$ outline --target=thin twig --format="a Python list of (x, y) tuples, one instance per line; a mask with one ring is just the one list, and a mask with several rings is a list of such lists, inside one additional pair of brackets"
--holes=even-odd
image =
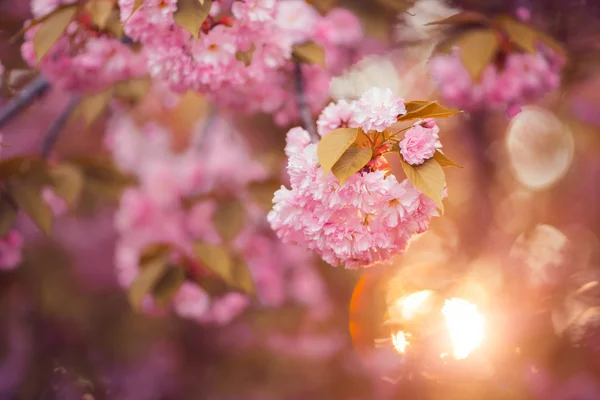
[(44, 77), (40, 75), (35, 79), (22, 91), (10, 100), (9, 101), (0, 112), (0, 128), (1, 128), (14, 117), (26, 108), (36, 97), (40, 96), (49, 88), (49, 84)]
[(301, 120), (304, 127), (309, 133), (313, 142), (317, 142), (319, 138), (316, 131), (311, 112), (306, 101), (304, 79), (302, 73), (302, 68), (301, 64), (297, 62), (295, 65), (295, 94)]
[(66, 124), (70, 116), (78, 105), (80, 101), (80, 96), (75, 94), (69, 101), (69, 102), (58, 117), (55, 119), (49, 128), (44, 137), (41, 153), (43, 158), (47, 159), (49, 156), (57, 140), (59, 134), (62, 130)]

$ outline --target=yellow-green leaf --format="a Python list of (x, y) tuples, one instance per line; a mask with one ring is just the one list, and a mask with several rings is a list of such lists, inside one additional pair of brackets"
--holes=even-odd
[(196, 259), (200, 261), (202, 265), (228, 283), (232, 281), (233, 277), (232, 273), (233, 269), (233, 261), (228, 250), (220, 246), (199, 242), (194, 244), (193, 250)]
[(155, 302), (160, 306), (167, 306), (184, 282), (186, 278), (186, 272), (184, 267), (180, 265), (169, 265), (165, 273), (154, 286), (152, 290), (152, 295)]
[(75, 16), (77, 11), (77, 6), (73, 6), (60, 8), (55, 11), (49, 16), (48, 16), (34, 36), (33, 41), (34, 50), (36, 54), (38, 64), (64, 32), (69, 24)]
[(253, 42), (249, 50), (245, 51), (237, 51), (235, 55), (236, 59), (241, 62), (244, 63), (245, 66), (249, 66), (251, 63), (253, 54), (256, 48)]
[(115, 96), (132, 104), (136, 104), (144, 98), (149, 91), (151, 84), (151, 80), (148, 76), (140, 78), (136, 78), (124, 81), (118, 82), (115, 86)]
[(412, 113), (423, 108), (428, 105), (432, 103), (434, 101), (426, 100), (412, 100), (414, 101), (409, 101), (405, 103), (406, 113)]
[(115, 3), (111, 0), (97, 0), (86, 3), (86, 9), (89, 13), (91, 17), (92, 21), (98, 28), (103, 29), (105, 28), (108, 20), (115, 5)]
[(324, 171), (324, 176), (326, 176), (345, 151), (353, 144), (357, 137), (358, 133), (358, 128), (340, 128), (330, 132), (323, 136), (318, 145), (317, 150), (317, 154), (319, 162)]
[(140, 269), (138, 274), (128, 290), (128, 296), (130, 303), (134, 309), (140, 309), (144, 298), (147, 294), (152, 294), (153, 290), (165, 275), (169, 267), (165, 259), (161, 258), (156, 258), (150, 262), (146, 263), (145, 267)]
[(372, 154), (372, 149), (368, 147), (359, 148), (355, 147), (350, 147), (342, 155), (333, 167), (332, 170), (333, 174), (339, 179), (341, 186), (354, 174), (360, 170), (371, 160)]
[(54, 192), (66, 201), (69, 207), (74, 207), (76, 204), (82, 192), (84, 185), (84, 179), (82, 171), (74, 165), (66, 163), (64, 164), (60, 164), (50, 169), (50, 176)]
[(238, 289), (244, 292), (252, 295), (256, 293), (256, 291), (252, 275), (248, 266), (245, 261), (238, 257), (233, 260), (232, 269), (232, 279), (229, 283), (233, 288)]
[(213, 217), (213, 222), (216, 229), (224, 240), (228, 241), (233, 239), (242, 229), (245, 225), (246, 221), (246, 211), (245, 207), (241, 201), (237, 199), (230, 199), (228, 200), (220, 201)]
[(442, 118), (449, 117), (456, 114), (462, 112), (459, 110), (453, 110), (445, 108), (435, 101), (432, 101), (427, 103), (423, 102), (415, 102), (415, 104), (410, 104), (410, 108), (407, 106), (407, 113), (398, 117), (398, 121), (405, 121), (414, 119), (437, 118)]
[(273, 203), (274, 192), (281, 188), (281, 182), (275, 179), (271, 179), (264, 182), (255, 182), (248, 185), (248, 190), (251, 195), (254, 199), (260, 206), (266, 210), (271, 210)]
[(202, 25), (209, 14), (212, 3), (212, 0), (206, 0), (202, 3), (198, 0), (177, 0), (177, 10), (174, 12), (173, 17), (175, 23), (187, 31), (197, 40), (199, 36), (199, 32)]
[(93, 123), (104, 113), (108, 106), (113, 94), (113, 89), (110, 88), (105, 91), (85, 96), (80, 103), (77, 109), (76, 113), (82, 117), (88, 127)]
[(427, 160), (422, 164), (415, 166), (406, 163), (401, 156), (400, 158), (402, 167), (407, 177), (414, 187), (426, 196), (432, 199), (443, 212), (442, 196), (445, 184), (445, 176), (442, 168), (434, 158)]
[(10, 230), (13, 226), (18, 212), (18, 209), (14, 201), (6, 191), (2, 191), (0, 194), (0, 236), (5, 236)]
[(42, 196), (42, 186), (37, 182), (32, 179), (28, 179), (24, 177), (15, 177), (8, 181), (8, 187), (12, 197), (19, 208), (29, 216), (39, 229), (47, 235), (51, 235), (51, 229), (53, 213), (49, 205), (44, 200)]
[(506, 34), (511, 42), (521, 49), (531, 53), (536, 53), (536, 42), (538, 39), (536, 30), (527, 24), (516, 20), (508, 16), (502, 16), (497, 19), (500, 26)]
[(323, 47), (312, 41), (308, 41), (300, 44), (295, 44), (293, 47), (293, 55), (298, 61), (303, 62), (309, 64), (317, 64), (326, 69), (325, 58), (325, 52)]
[(15, 175), (21, 174), (42, 173), (46, 167), (46, 163), (40, 157), (28, 156), (18, 156), (14, 157), (8, 158), (0, 161), (0, 181), (4, 181)]
[(475, 12), (465, 11), (448, 17), (443, 19), (427, 23), (425, 26), (438, 25), (453, 25), (472, 24), (476, 23), (481, 24), (485, 24), (489, 23), (488, 19), (483, 15)]
[(441, 167), (454, 167), (463, 168), (463, 167), (449, 159), (448, 157), (438, 150), (434, 153), (434, 154), (433, 158), (436, 160)]
[(485, 67), (495, 60), (499, 47), (499, 39), (496, 32), (489, 29), (474, 29), (466, 32), (459, 37), (455, 43), (460, 49), (460, 56), (462, 64), (474, 80), (478, 80)]
[(148, 264), (160, 259), (162, 263), (167, 263), (169, 255), (171, 251), (170, 245), (165, 243), (154, 243), (145, 247), (141, 253), (139, 259), (139, 264), (141, 269), (145, 268)]

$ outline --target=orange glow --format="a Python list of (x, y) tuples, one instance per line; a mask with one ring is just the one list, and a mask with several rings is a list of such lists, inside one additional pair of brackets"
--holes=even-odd
[(481, 345), (484, 335), (484, 319), (477, 306), (463, 299), (453, 298), (446, 301), (442, 310), (447, 326), (449, 330), (454, 350), (453, 354), (456, 359), (463, 359), (469, 356), (471, 352)]

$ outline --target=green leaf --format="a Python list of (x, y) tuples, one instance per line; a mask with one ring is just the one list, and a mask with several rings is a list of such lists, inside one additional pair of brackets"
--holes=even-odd
[(200, 29), (208, 16), (212, 5), (212, 0), (206, 0), (202, 3), (198, 0), (177, 0), (177, 10), (174, 12), (173, 17), (175, 23), (187, 31), (197, 40), (198, 40)]
[(293, 57), (299, 61), (308, 64), (315, 64), (319, 65), (325, 69), (326, 68), (325, 59), (325, 52), (323, 47), (312, 41), (308, 41), (303, 43), (293, 45), (292, 52)]
[(454, 167), (463, 168), (463, 167), (449, 159), (446, 155), (444, 155), (441, 151), (437, 150), (434, 154), (433, 158), (436, 160), (441, 167)]
[(146, 246), (141, 253), (139, 259), (139, 264), (141, 269), (145, 268), (147, 264), (151, 263), (157, 260), (163, 260), (160, 262), (167, 263), (169, 255), (171, 251), (171, 245), (164, 243), (153, 243), (153, 244)]
[(326, 176), (343, 154), (356, 140), (358, 133), (358, 128), (340, 128), (330, 132), (323, 136), (318, 145), (317, 152), (318, 160), (324, 171), (324, 176)]
[(249, 50), (245, 51), (237, 51), (235, 55), (235, 56), (237, 60), (242, 62), (245, 66), (249, 66), (251, 64), (253, 53), (254, 53), (256, 48), (254, 44), (253, 42)]
[(109, 18), (113, 10), (115, 3), (111, 0), (97, 0), (86, 3), (86, 9), (90, 15), (93, 23), (102, 30), (106, 27)]
[(435, 101), (423, 102), (425, 101), (407, 102), (407, 113), (398, 117), (398, 121), (406, 121), (415, 119), (436, 118), (446, 118), (461, 112), (460, 110), (453, 110), (445, 108)]
[(13, 226), (18, 213), (18, 209), (14, 201), (6, 191), (2, 191), (0, 194), (0, 236), (4, 236), (10, 231)]
[(228, 251), (224, 247), (201, 242), (194, 243), (193, 249), (195, 257), (200, 261), (202, 265), (215, 274), (229, 283), (232, 279), (232, 269), (233, 262)]
[(147, 75), (146, 77), (129, 79), (129, 80), (119, 82), (114, 86), (115, 92), (115, 96), (132, 104), (136, 104), (144, 98), (149, 91), (151, 86), (151, 80)]
[(51, 229), (53, 213), (50, 207), (44, 200), (41, 193), (43, 187), (39, 183), (25, 177), (12, 177), (7, 184), (11, 195), (18, 207), (27, 214), (40, 230), (49, 236), (51, 233)]
[(100, 117), (108, 107), (108, 106), (113, 94), (113, 88), (109, 88), (104, 91), (84, 96), (77, 108), (76, 113), (84, 119), (87, 127), (88, 127)]
[(521, 49), (531, 53), (536, 53), (537, 32), (529, 25), (514, 19), (508, 16), (501, 16), (497, 20), (501, 28), (506, 34), (511, 42)]
[(274, 192), (281, 188), (281, 182), (275, 179), (271, 179), (263, 182), (253, 182), (248, 185), (248, 190), (250, 194), (253, 198), (263, 209), (268, 210), (272, 209), (273, 203)]
[(232, 287), (240, 290), (245, 293), (252, 295), (256, 294), (256, 289), (254, 283), (252, 275), (248, 266), (244, 260), (238, 257), (233, 259), (232, 270), (232, 279), (230, 283)]
[(46, 163), (39, 157), (35, 156), (16, 156), (0, 161), (0, 180), (5, 181), (16, 175), (38, 173), (43, 173), (46, 168)]
[(350, 147), (342, 155), (333, 167), (332, 170), (333, 174), (339, 179), (341, 186), (354, 174), (360, 170), (371, 160), (373, 154), (371, 147), (364, 147), (360, 148), (354, 147)]
[(60, 8), (55, 11), (45, 19), (40, 28), (35, 34), (33, 40), (33, 46), (36, 54), (37, 62), (39, 63), (65, 31), (67, 27), (74, 18), (77, 12), (77, 6), (73, 5), (68, 7)]
[(481, 24), (488, 24), (489, 20), (483, 15), (475, 12), (465, 11), (466, 12), (461, 12), (440, 20), (427, 23), (425, 26), (438, 25), (455, 25), (472, 24), (476, 23)]
[(158, 257), (147, 263), (140, 270), (138, 274), (128, 290), (128, 295), (129, 301), (133, 308), (138, 310), (140, 309), (145, 296), (152, 293), (157, 284), (163, 279), (169, 267), (165, 258)]
[[(247, 265), (240, 258), (231, 256), (229, 249), (219, 246), (201, 242), (194, 243), (194, 254), (204, 267), (220, 278), (230, 287), (251, 294), (255, 292), (253, 280)], [(210, 282), (210, 279), (201, 279), (200, 282)]]
[(184, 282), (186, 278), (186, 271), (184, 266), (180, 265), (168, 265), (166, 272), (154, 286), (152, 290), (152, 295), (156, 303), (160, 306), (165, 306), (169, 304)]
[(246, 209), (243, 203), (237, 199), (231, 199), (219, 202), (213, 218), (213, 222), (217, 231), (225, 241), (231, 241), (242, 230), (246, 222)]
[(460, 56), (462, 64), (474, 80), (478, 80), (485, 67), (495, 60), (500, 44), (497, 33), (489, 29), (474, 29), (466, 32), (457, 39), (456, 44), (460, 49)]
[(50, 176), (54, 192), (60, 197), (64, 199), (70, 207), (74, 207), (79, 199), (84, 186), (84, 178), (80, 169), (71, 164), (66, 163), (55, 166), (50, 169)]
[(427, 160), (422, 164), (415, 166), (406, 163), (401, 156), (400, 158), (402, 167), (407, 177), (414, 187), (426, 196), (433, 200), (443, 212), (443, 206), (442, 199), (445, 182), (445, 176), (442, 168), (434, 158)]

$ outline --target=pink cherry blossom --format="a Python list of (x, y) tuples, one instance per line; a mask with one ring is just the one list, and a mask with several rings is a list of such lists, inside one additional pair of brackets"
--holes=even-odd
[(392, 257), (403, 252), (412, 236), (425, 230), (431, 217), (437, 215), (435, 203), (416, 190), (407, 180), (398, 182), (393, 175), (387, 176), (381, 171), (352, 175), (344, 185), (340, 186), (337, 178), (330, 174), (324, 180), (323, 171), (319, 166), (316, 152), (317, 144), (310, 144), (289, 157), (287, 169), (290, 177), (291, 189), (283, 187), (274, 194), (274, 206), (268, 217), (271, 226), (284, 243), (296, 244), (313, 250), (327, 262), (334, 266), (344, 265), (348, 268), (366, 267), (377, 263), (386, 262)]
[(356, 104), (356, 108), (354, 114), (354, 120), (366, 131), (374, 130), (381, 132), (396, 122), (399, 115), (406, 113), (403, 99), (399, 98), (389, 89), (372, 88), (364, 93), (360, 99)]
[(322, 136), (331, 131), (341, 127), (357, 127), (358, 125), (354, 120), (355, 104), (342, 100), (335, 103), (331, 103), (323, 109), (317, 121), (317, 132)]
[(7, 233), (4, 237), (0, 238), (0, 270), (11, 270), (17, 267), (22, 261), (22, 256), (21, 251), (23, 244), (23, 236), (18, 232), (13, 230)]
[(461, 63), (458, 49), (449, 55), (439, 54), (431, 58), (429, 67), (433, 81), (438, 87), (443, 97), (450, 103), (459, 108), (470, 111), (486, 108), (502, 108), (507, 109), (507, 116), (511, 117), (518, 113), (519, 105), (537, 100), (550, 91), (557, 88), (560, 83), (560, 73), (565, 62), (555, 51), (540, 45), (536, 54), (524, 53), (509, 53), (502, 67), (491, 64), (484, 69), (479, 82), (474, 82), (469, 74)]
[(286, 145), (284, 150), (286, 155), (289, 157), (305, 148), (305, 147), (311, 143), (310, 134), (304, 128), (300, 127), (295, 127), (288, 132), (287, 137)]
[(417, 123), (411, 128), (406, 131), (404, 139), (399, 144), (401, 154), (405, 162), (412, 165), (419, 165), (433, 156), (437, 148), (441, 147), (439, 140), (439, 129), (433, 120), (431, 119), (421, 123)]

